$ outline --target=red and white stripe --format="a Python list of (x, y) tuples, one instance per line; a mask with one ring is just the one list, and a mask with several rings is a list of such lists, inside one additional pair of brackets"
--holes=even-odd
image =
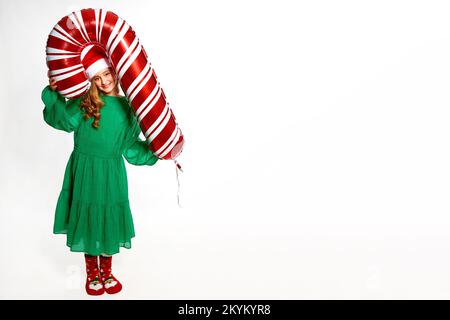
[(84, 48), (89, 50), (89, 46), (96, 45), (104, 49), (111, 64), (115, 70), (121, 85), (136, 116), (149, 147), (155, 155), (161, 159), (174, 159), (181, 153), (184, 142), (183, 134), (179, 128), (175, 118), (145, 51), (131, 27), (122, 19), (112, 12), (100, 9), (84, 9), (63, 17), (55, 26), (49, 35), (46, 48), (47, 64), (50, 71), (50, 75), (56, 79), (59, 93), (69, 99), (78, 98), (87, 92), (91, 84), (86, 75), (84, 66), (81, 62)]

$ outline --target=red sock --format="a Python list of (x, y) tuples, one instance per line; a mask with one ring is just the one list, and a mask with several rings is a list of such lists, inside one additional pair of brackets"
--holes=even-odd
[(113, 294), (117, 293), (121, 291), (122, 287), (121, 283), (112, 275), (112, 256), (100, 256), (100, 272), (101, 280), (105, 289), (105, 291), (109, 294)]
[(100, 278), (100, 275), (98, 267), (98, 257), (85, 254), (85, 258), (87, 277), (85, 287), (87, 294), (92, 295), (102, 295), (105, 291), (103, 284)]

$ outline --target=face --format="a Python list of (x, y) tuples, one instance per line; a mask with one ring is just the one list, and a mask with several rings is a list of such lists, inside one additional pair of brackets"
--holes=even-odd
[(107, 68), (102, 71), (98, 72), (92, 79), (92, 80), (99, 90), (103, 92), (104, 94), (109, 95), (107, 94), (112, 94), (116, 84), (116, 80), (110, 68)]

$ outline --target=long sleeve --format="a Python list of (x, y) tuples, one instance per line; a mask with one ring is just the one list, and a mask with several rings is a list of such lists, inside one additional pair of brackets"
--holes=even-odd
[(125, 145), (123, 155), (127, 161), (131, 164), (140, 166), (141, 165), (153, 165), (157, 162), (159, 158), (155, 156), (152, 152), (148, 147), (146, 141), (142, 141), (139, 137), (141, 130), (136, 118), (130, 110), (129, 122), (130, 126), (126, 135), (125, 141)]
[(56, 129), (71, 132), (77, 129), (82, 117), (82, 113), (80, 109), (80, 105), (81, 97), (71, 100), (67, 100), (60, 94), (56, 91), (51, 90), (50, 86), (48, 85), (42, 90), (41, 98), (44, 103), (43, 116), (45, 122), (49, 125)]

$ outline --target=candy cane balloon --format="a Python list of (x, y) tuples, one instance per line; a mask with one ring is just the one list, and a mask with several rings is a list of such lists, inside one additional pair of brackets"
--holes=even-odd
[(149, 147), (156, 156), (161, 159), (174, 159), (181, 153), (184, 143), (183, 135), (171, 110), (152, 66), (145, 51), (131, 27), (122, 19), (110, 11), (89, 8), (74, 12), (62, 18), (54, 27), (48, 36), (46, 50), (46, 59), (49, 70), (49, 75), (55, 78), (59, 93), (69, 99), (74, 99), (83, 95), (88, 91), (91, 84), (86, 74), (86, 69), (82, 62), (83, 57), (95, 46), (101, 47), (112, 65), (124, 92), (135, 114)]

